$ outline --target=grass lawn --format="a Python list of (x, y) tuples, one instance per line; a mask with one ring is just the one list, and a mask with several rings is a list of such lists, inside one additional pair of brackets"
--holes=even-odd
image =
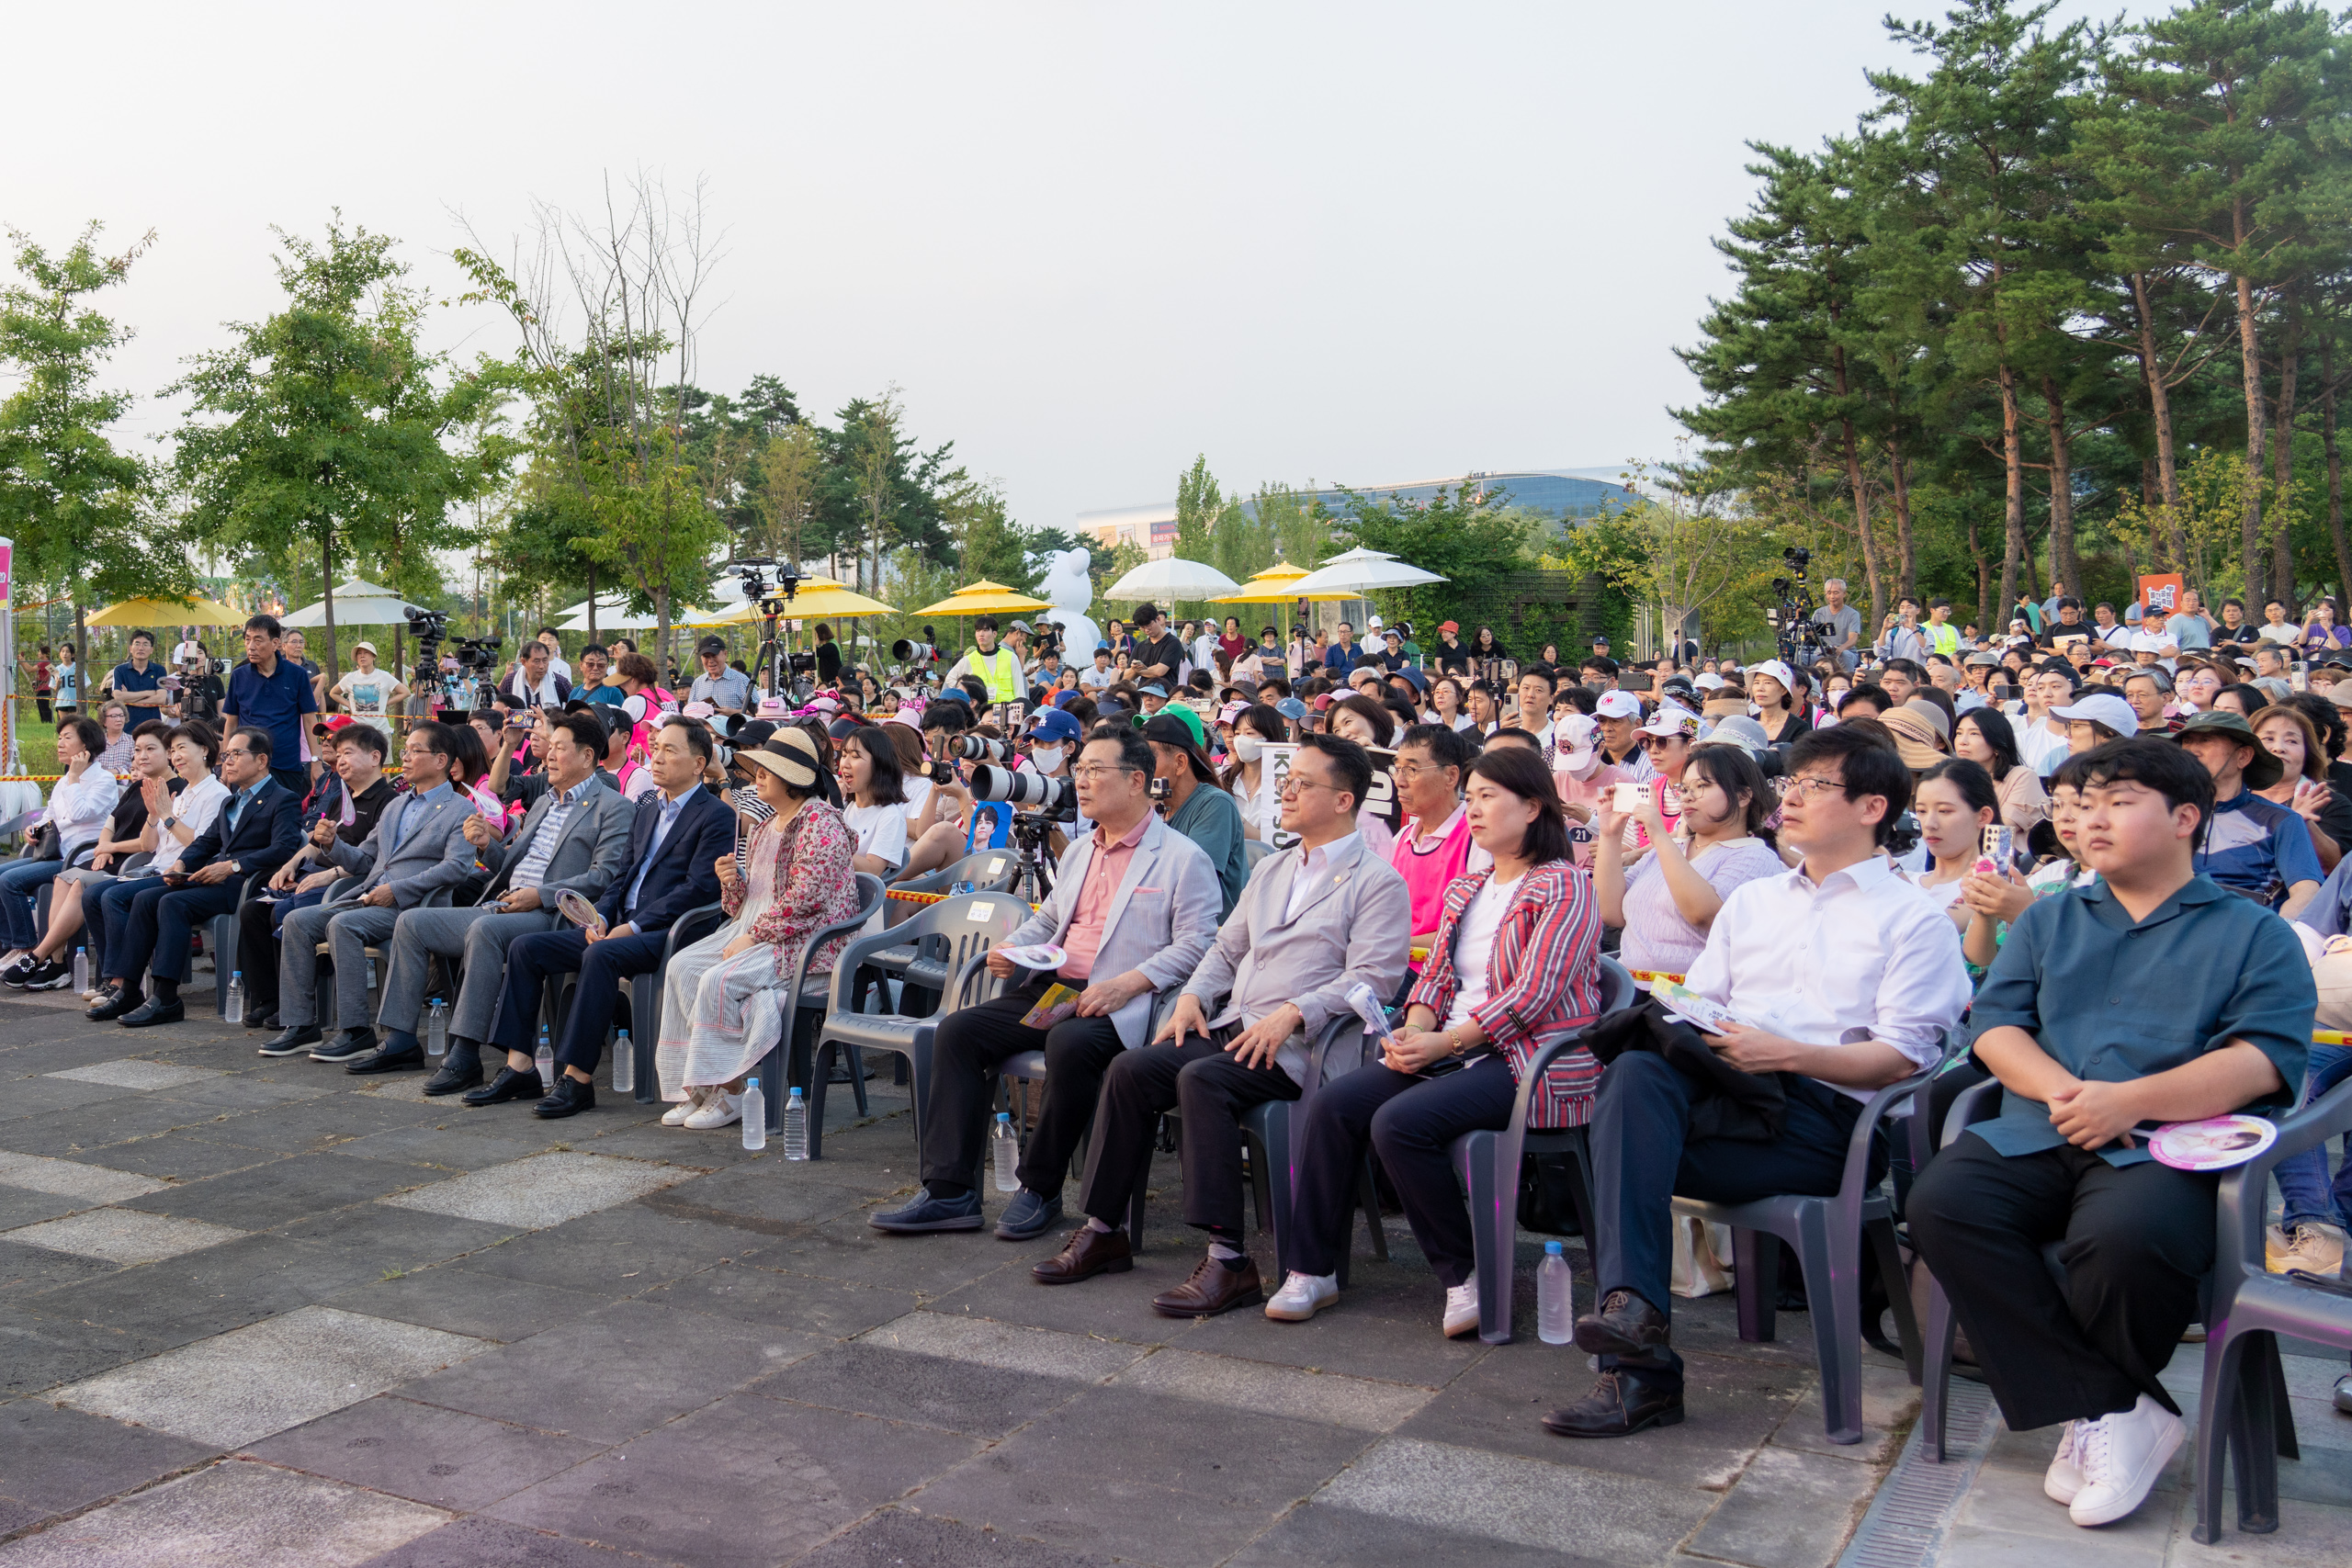
[(58, 772), (56, 732), (54, 725), (41, 725), (34, 716), (35, 711), (29, 704), (18, 705), (26, 716), (18, 730), (18, 746), (25, 773), (31, 774), (52, 774)]

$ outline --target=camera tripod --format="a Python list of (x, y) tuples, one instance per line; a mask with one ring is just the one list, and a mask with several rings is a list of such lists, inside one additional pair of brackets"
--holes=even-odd
[(1040, 854), (1048, 835), (1061, 818), (1038, 813), (1014, 813), (1012, 823), (1012, 837), (1020, 856), (1012, 891), (1032, 904), (1042, 904), (1050, 894), (1053, 886), (1053, 863), (1050, 857)]

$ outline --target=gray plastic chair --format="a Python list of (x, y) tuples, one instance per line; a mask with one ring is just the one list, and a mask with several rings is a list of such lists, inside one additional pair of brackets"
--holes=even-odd
[(956, 881), (973, 881), (975, 893), (1009, 891), (1018, 873), (1020, 857), (1016, 849), (1001, 848), (981, 851), (966, 856), (947, 867), (893, 885), (899, 891), (946, 893)]
[[(808, 1087), (809, 1158), (820, 1158), (825, 1100), (831, 1063), (842, 1051), (882, 1051), (902, 1058), (908, 1065), (916, 1142), (920, 1148), (930, 1076), (932, 1046), (940, 1018), (954, 1006), (975, 1000), (987, 991), (983, 964), (989, 947), (1009, 938), (1031, 916), (1027, 904), (1014, 896), (1001, 894), (971, 894), (931, 904), (898, 927), (853, 940), (836, 962)], [(895, 947), (913, 947), (921, 960), (940, 964), (951, 977), (940, 993), (940, 1011), (922, 1015), (857, 1012), (854, 1000), (864, 990), (859, 973), (871, 957)]]
[[(1591, 1160), (1584, 1128), (1530, 1129), (1527, 1123), (1535, 1086), (1556, 1058), (1582, 1043), (1578, 1040), (1557, 1042), (1538, 1052), (1521, 1083), (1507, 1129), (1473, 1131), (1455, 1140), (1450, 1156), (1461, 1175), (1471, 1213), (1480, 1303), (1480, 1338), (1489, 1344), (1510, 1343), (1512, 1337), (1511, 1305), (1515, 1279), (1519, 1178), (1523, 1154), (1571, 1154), (1578, 1173), (1579, 1219), (1588, 1238), (1594, 1234), (1590, 1212)], [(1602, 978), (1601, 1017), (1634, 1005), (1640, 998), (1630, 972), (1605, 954), (1599, 959)]]
[(2346, 1082), (2283, 1120), (2277, 1141), (2256, 1159), (2226, 1173), (2216, 1195), (2216, 1263), (2211, 1281), (2196, 1444), (2197, 1541), (2211, 1545), (2221, 1540), (2225, 1459), (2235, 1464), (2238, 1529), (2251, 1534), (2276, 1531), (2278, 1521), (2277, 1459), (2299, 1457), (2276, 1337), (2279, 1335), (2352, 1350), (2352, 1298), (2267, 1271), (2262, 1251), (2269, 1174), (2283, 1159), (2352, 1132), (2352, 1082)]
[[(786, 995), (797, 999), (794, 1005), (782, 1009), (782, 1026), (776, 1044), (763, 1057), (758, 1073), (763, 1085), (775, 1086), (763, 1095), (770, 1133), (780, 1133), (784, 1108), (810, 1052), (806, 1043), (798, 1038), (798, 1024), (804, 1014), (822, 1018), (831, 992), (831, 972), (809, 973), (808, 964), (816, 951), (830, 940), (859, 931), (884, 902), (884, 885), (877, 875), (857, 872), (855, 878), (860, 899), (858, 913), (813, 931), (800, 948)], [(851, 1079), (861, 1117), (869, 1111), (861, 1058), (850, 1062)]]
[[(660, 1089), (655, 1065), (666, 970), (676, 952), (707, 936), (727, 920), (721, 905), (715, 903), (688, 909), (667, 928), (661, 962), (652, 972), (629, 977), (628, 1022), (633, 1069), (632, 1099), (639, 1103), (654, 1103)], [(553, 1039), (561, 1037), (578, 986), (578, 971), (549, 976), (543, 994), (542, 1017)], [(463, 978), (459, 960), (450, 959), (450, 988), (453, 994)]]

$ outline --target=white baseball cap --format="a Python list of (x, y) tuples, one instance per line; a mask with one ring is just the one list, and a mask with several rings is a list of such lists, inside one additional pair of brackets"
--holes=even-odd
[(1778, 681), (1783, 689), (1792, 694), (1798, 689), (1794, 673), (1785, 662), (1774, 658), (1748, 666), (1747, 672), (1751, 677), (1758, 674), (1769, 675)]
[(1704, 671), (1696, 676), (1693, 683), (1699, 690), (1711, 691), (1723, 689), (1730, 684), (1722, 676), (1712, 671)]
[(1640, 733), (1668, 738), (1679, 736), (1693, 739), (1699, 733), (1701, 723), (1699, 716), (1676, 705), (1665, 703), (1648, 723), (1641, 727)]
[(2103, 724), (2122, 738), (2135, 737), (2139, 725), (2137, 715), (2123, 697), (2110, 693), (2100, 692), (2085, 696), (2072, 705), (2052, 708), (2051, 714), (2064, 721), (2083, 720)]
[(1555, 723), (1555, 761), (1560, 768), (1579, 772), (1590, 765), (1599, 739), (1598, 723), (1592, 716), (1572, 712), (1562, 716)]
[(1383, 628), (1385, 625), (1383, 618), (1377, 614), (1374, 614), (1367, 622), (1367, 629), (1377, 630)]
[(1601, 694), (1597, 704), (1597, 713), (1599, 717), (1622, 719), (1626, 718), (1639, 719), (1643, 715), (1640, 700), (1633, 694), (1620, 690), (1611, 690)]

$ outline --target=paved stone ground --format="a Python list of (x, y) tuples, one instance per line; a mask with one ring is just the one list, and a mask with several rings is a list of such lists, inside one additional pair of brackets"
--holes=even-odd
[[(906, 1101), (879, 1082), (871, 1122), (842, 1093), (820, 1163), (745, 1154), (735, 1136), (668, 1130), (629, 1100), (560, 1123), (421, 1100), (417, 1077), (359, 1081), (321, 1064), (256, 1058), (256, 1035), (208, 1021), (142, 1032), (85, 1023), (62, 997), (0, 998), (0, 1564), (277, 1565), (908, 1564), (1381, 1564), (1726, 1562), (1761, 1568), (1815, 1568), (1837, 1560), (1894, 1460), (1917, 1403), (1898, 1367), (1872, 1357), (1865, 1443), (1837, 1449), (1824, 1441), (1805, 1318), (1784, 1317), (1779, 1344), (1740, 1344), (1727, 1298), (1679, 1304), (1676, 1337), (1690, 1361), (1690, 1420), (1624, 1443), (1574, 1445), (1542, 1431), (1539, 1416), (1589, 1382), (1580, 1355), (1533, 1339), (1532, 1243), (1523, 1241), (1517, 1343), (1495, 1348), (1439, 1336), (1440, 1292), (1397, 1220), (1386, 1264), (1359, 1250), (1344, 1302), (1310, 1325), (1159, 1319), (1148, 1299), (1188, 1272), (1197, 1253), (1174, 1221), (1174, 1156), (1158, 1161), (1150, 1246), (1132, 1274), (1048, 1291), (1025, 1274), (1056, 1243), (1008, 1246), (983, 1235), (888, 1239), (864, 1224), (865, 1212), (912, 1186)], [(1992, 1511), (1973, 1518), (1987, 1551), (2029, 1562), (2102, 1547)], [(1980, 1469), (1971, 1505), (1997, 1511), (1999, 1478), (2032, 1455), (2004, 1448)], [(2305, 1481), (2290, 1479), (2290, 1531), (2307, 1515)], [(2334, 1461), (2304, 1472), (2343, 1490)]]

